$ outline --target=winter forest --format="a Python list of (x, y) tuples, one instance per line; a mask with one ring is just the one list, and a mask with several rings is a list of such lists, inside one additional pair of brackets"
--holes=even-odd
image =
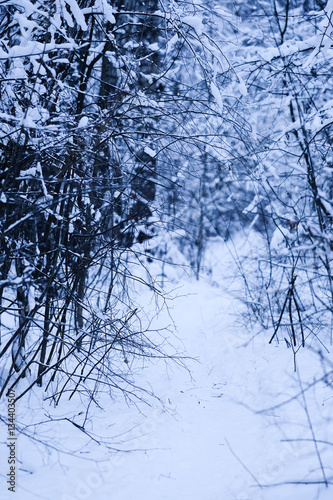
[(333, 116), (333, 0), (0, 0), (0, 454), (1, 498), (56, 500), (282, 500), (329, 500), (333, 492)]

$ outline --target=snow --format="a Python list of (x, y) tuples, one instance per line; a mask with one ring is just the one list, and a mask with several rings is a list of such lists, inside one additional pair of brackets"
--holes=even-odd
[(242, 213), (245, 214), (253, 212), (255, 210), (257, 210), (257, 208), (262, 198), (263, 197), (257, 194), (256, 194), (254, 198), (250, 204), (245, 208), (243, 209)]
[(167, 42), (166, 47), (166, 51), (167, 55), (172, 49), (173, 51), (174, 46), (175, 46), (179, 39), (178, 34), (176, 34)]
[(216, 84), (217, 83), (211, 82), (210, 86), (211, 92), (215, 99), (221, 112), (223, 109), (223, 102), (221, 94)]
[(17, 120), (19, 119), (7, 113), (0, 113), (0, 119), (6, 120), (8, 121)]
[(144, 152), (152, 158), (154, 158), (155, 157), (157, 153), (152, 149), (150, 147), (146, 146), (144, 149)]
[(62, 50), (73, 49), (75, 45), (74, 42), (66, 42), (58, 44), (52, 42), (48, 43), (44, 43), (32, 41), (28, 41), (23, 45), (15, 45), (9, 49), (8, 54), (0, 48), (0, 60), (5, 60), (15, 58), (21, 58), (35, 56), (40, 56), (54, 50)]
[(160, 48), (159, 44), (155, 42), (156, 43), (153, 43), (148, 45), (149, 50), (154, 51), (158, 51)]
[(36, 176), (37, 171), (36, 167), (31, 167), (28, 169), (20, 172), (19, 178), (25, 178), (33, 176)]
[[(250, 255), (251, 249), (250, 240), (226, 244), (217, 238), (207, 249), (201, 280), (197, 281), (183, 274), (176, 284), (165, 285), (165, 293), (169, 296), (168, 305), (156, 318), (156, 304), (151, 299), (151, 291), (140, 289), (138, 306), (144, 307), (152, 320), (151, 328), (169, 325), (169, 339), (180, 354), (187, 353), (186, 368), (179, 362), (151, 362), (135, 373), (136, 384), (146, 387), (148, 381), (159, 400), (147, 396), (149, 405), (127, 406), (122, 398), (112, 401), (105, 395), (98, 398), (103, 410), (92, 408), (92, 415), (84, 427), (97, 441), (91, 440), (74, 424), (81, 425), (79, 401), (65, 401), (58, 409), (41, 400), (41, 389), (37, 388), (28, 398), (17, 403), (18, 421), (27, 426), (34, 422), (56, 420), (52, 423), (36, 425), (32, 439), (18, 434), (18, 453), (19, 457), (16, 500), (87, 500), (91, 499), (140, 500), (280, 500), (287, 497), (295, 500), (330, 499), (333, 489), (314, 485), (283, 484), (285, 481), (322, 479), (313, 443), (299, 439), (311, 439), (303, 400), (294, 396), (303, 392), (318, 441), (330, 441), (332, 398), (329, 382), (332, 378), (331, 369), (325, 381), (310, 385), (315, 379), (320, 380), (322, 364), (314, 347), (303, 350), (298, 357), (298, 374), (294, 374), (292, 350), (286, 348), (285, 343), (269, 345), (267, 334), (249, 332), (238, 313), (244, 308), (240, 300), (241, 279), (235, 276), (235, 265), (228, 248), (236, 248), (239, 256)], [(7, 469), (7, 449), (2, 441), (0, 445), (1, 474), (3, 478)], [(332, 459), (332, 446), (320, 444), (323, 461), (328, 466)], [(103, 437), (114, 450), (110, 452), (98, 441)], [(4, 500), (13, 498), (6, 489), (1, 495)]]
[(113, 8), (108, 2), (108, 0), (96, 0), (96, 6), (99, 5), (102, 7), (104, 15), (105, 15), (107, 19), (111, 24), (115, 24), (115, 18), (113, 14)]
[[(25, 12), (26, 17), (28, 17), (34, 13), (35, 12), (37, 12), (42, 13), (36, 6), (28, 0), (17, 0), (13, 1), (9, 1), (5, 3), (17, 6), (19, 6), (23, 8)], [(48, 15), (44, 12), (43, 12), (44, 15)]]
[(86, 116), (82, 116), (84, 117), (81, 117), (78, 124), (78, 128), (83, 128), (87, 126), (89, 121), (89, 118)]
[(186, 16), (182, 18), (182, 22), (188, 25), (194, 29), (198, 35), (201, 35), (202, 34), (204, 30), (204, 26), (200, 17), (196, 16)]
[(17, 12), (16, 12), (13, 17), (19, 24), (21, 32), (22, 38), (28, 41), (30, 37), (32, 32), (37, 26), (37, 24), (33, 21), (31, 21), (26, 18), (26, 14), (23, 15)]
[(76, 1), (77, 0), (65, 0), (71, 11), (74, 18), (83, 31), (86, 31), (88, 28), (83, 15), (79, 6)]
[(111, 24), (115, 24), (116, 21), (113, 12), (116, 12), (113, 8), (108, 2), (108, 0), (96, 0), (94, 6), (92, 7), (81, 8), (81, 13), (85, 15), (89, 14), (102, 12), (106, 16), (105, 17)]
[(245, 84), (243, 80), (239, 74), (237, 74), (237, 77), (239, 81), (238, 88), (240, 92), (243, 96), (246, 96), (248, 92)]

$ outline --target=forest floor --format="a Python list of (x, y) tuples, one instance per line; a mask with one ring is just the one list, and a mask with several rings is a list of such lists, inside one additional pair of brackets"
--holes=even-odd
[[(168, 309), (164, 309), (153, 321), (153, 327), (169, 325), (169, 339), (180, 353), (187, 353), (188, 359), (177, 362), (153, 361), (136, 370), (136, 384), (150, 388), (159, 399), (147, 395), (148, 405), (138, 401), (136, 407), (119, 398), (113, 402), (105, 396), (98, 401), (102, 409), (91, 407), (91, 416), (85, 426), (90, 438), (69, 420), (78, 401), (56, 408), (41, 403), (38, 390), (25, 400), (17, 402), (17, 418), (20, 423), (45, 422), (34, 428), (33, 436), (18, 435), (17, 446), (18, 466), (16, 491), (14, 495), (2, 484), (1, 499), (34, 500), (279, 500), (286, 497), (295, 500), (331, 500), (333, 493), (333, 485), (313, 484), (332, 478), (333, 451), (332, 414), (333, 394), (330, 379), (322, 380), (322, 364), (315, 345), (310, 344), (297, 355), (298, 372), (294, 373), (294, 361), (291, 349), (284, 342), (268, 344), (268, 334), (251, 332), (244, 317), (239, 315), (244, 306), (239, 299), (240, 281), (233, 278), (232, 263), (222, 243), (215, 243), (207, 253), (208, 271), (200, 281), (183, 277), (180, 283), (169, 287)], [(0, 434), (1, 483), (8, 469), (5, 431)], [(110, 453), (102, 442), (106, 442), (115, 449)], [(140, 300), (144, 306), (149, 297), (142, 294)]]

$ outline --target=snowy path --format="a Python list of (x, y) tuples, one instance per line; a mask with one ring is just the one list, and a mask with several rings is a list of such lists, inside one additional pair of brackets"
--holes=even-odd
[[(295, 464), (297, 457), (302, 455), (300, 450), (280, 442), (283, 435), (273, 421), (281, 416), (279, 411), (273, 412), (271, 417), (255, 413), (239, 402), (243, 402), (257, 409), (268, 407), (277, 401), (269, 396), (280, 388), (280, 384), (292, 376), (293, 360), (283, 351), (261, 342), (244, 346), (250, 335), (235, 325), (234, 307), (240, 307), (227, 293), (203, 283), (192, 283), (182, 289), (182, 297), (177, 299), (172, 315), (178, 328), (179, 335), (191, 356), (201, 361), (191, 364), (192, 380), (180, 370), (161, 377), (156, 389), (172, 413), (161, 418), (157, 413), (143, 423), (142, 431), (148, 435), (137, 441), (137, 445), (151, 450), (136, 456), (127, 457), (124, 469), (116, 471), (117, 479), (114, 483), (113, 498), (117, 500), (132, 498), (147, 500), (260, 500), (280, 500), (292, 495), (293, 499), (311, 500), (316, 498), (316, 489), (298, 488), (296, 493), (292, 487), (270, 489), (260, 488), (257, 483), (262, 485), (280, 482), (282, 471)], [(321, 493), (320, 499), (331, 498), (331, 491)], [(101, 498), (107, 498), (108, 485), (101, 492)]]
[[(178, 335), (190, 355), (200, 362), (190, 362), (191, 374), (174, 365), (147, 368), (144, 376), (153, 380), (154, 391), (163, 401), (168, 411), (163, 411), (159, 404), (144, 409), (144, 415), (118, 404), (109, 407), (109, 411), (102, 415), (102, 426), (109, 425), (112, 436), (123, 428), (122, 448), (133, 451), (116, 455), (98, 464), (67, 457), (44, 458), (44, 468), (34, 466), (34, 452), (29, 456), (26, 450), (22, 450), (23, 463), (21, 467), (34, 472), (26, 475), (21, 472), (18, 479), (19, 489), (15, 497), (5, 495), (4, 499), (29, 500), (35, 499), (54, 500), (203, 500), (280, 500), (286, 498), (315, 500), (317, 488), (298, 488), (296, 493), (291, 486), (280, 488), (260, 488), (257, 483), (264, 485), (278, 482), (289, 467), (293, 468), (302, 450), (295, 450), (281, 441), (285, 414), (277, 410), (271, 412), (270, 416), (254, 413), (245, 406), (254, 406), (258, 409), (270, 406), (276, 401), (269, 398), (280, 387), (282, 377), (292, 377), (292, 359), (279, 349), (259, 340), (242, 347), (249, 337), (240, 326), (236, 327), (233, 312), (235, 304), (227, 293), (216, 287), (201, 282), (185, 284), (181, 291), (181, 296), (172, 303), (172, 314), (178, 329)], [(323, 500), (331, 498), (331, 488), (317, 497)]]

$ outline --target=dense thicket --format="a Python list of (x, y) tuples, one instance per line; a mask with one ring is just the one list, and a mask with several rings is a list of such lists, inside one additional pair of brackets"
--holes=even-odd
[(218, 134), (209, 120), (215, 120), (210, 85), (214, 83), (222, 52), (204, 31), (204, 27), (195, 6), (160, 3), (156, 0), (145, 2), (122, 2), (61, 0), (55, 2), (25, 1), (2, 1), (0, 5), (1, 52), (1, 288), (2, 347), (0, 356), (8, 369), (2, 392), (29, 375), (23, 392), (45, 380), (58, 399), (66, 390), (72, 394), (89, 380), (96, 381), (100, 376), (108, 384), (117, 386), (123, 379), (123, 369), (115, 368), (118, 358), (127, 362), (127, 354), (143, 353), (154, 347), (135, 323), (137, 311), (129, 295), (129, 281), (141, 279), (140, 275), (134, 274), (129, 259), (142, 263), (140, 245), (162, 230), (170, 229), (170, 220), (178, 219), (179, 175), (192, 167), (191, 161), (204, 154), (206, 145), (214, 141)]
[(248, 209), (260, 221), (260, 229), (265, 237), (265, 246), (257, 256), (257, 270), (254, 277), (247, 282), (248, 298), (251, 314), (256, 316), (266, 328), (271, 328), (270, 341), (285, 338), (288, 345), (292, 345), (295, 352), (310, 338), (317, 348), (332, 341), (332, 317), (333, 307), (332, 254), (333, 205), (332, 174), (332, 2), (306, 2), (301, 7), (295, 2), (259, 2), (243, 24), (250, 42), (241, 66), (249, 93), (245, 103), (250, 111), (248, 121), (252, 129), (253, 158), (256, 166), (251, 176), (255, 187), (255, 198)]

